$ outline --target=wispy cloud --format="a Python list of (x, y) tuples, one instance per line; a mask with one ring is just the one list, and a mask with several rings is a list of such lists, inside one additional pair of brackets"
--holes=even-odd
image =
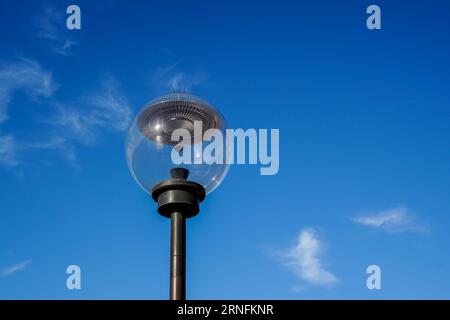
[(39, 14), (38, 14), (35, 20), (35, 23), (37, 31), (36, 36), (39, 38), (49, 41), (52, 45), (52, 50), (54, 53), (67, 56), (72, 54), (72, 48), (79, 43), (68, 38), (66, 29), (65, 16), (65, 10), (57, 10), (52, 7), (47, 7)]
[(61, 30), (64, 26), (64, 22), (63, 15), (57, 12), (54, 8), (50, 7), (46, 7), (38, 16), (37, 14), (35, 19), (37, 30), (36, 36), (43, 39), (52, 40), (58, 40), (61, 36)]
[(62, 137), (52, 136), (45, 140), (36, 142), (18, 141), (13, 135), (0, 136), (0, 166), (4, 166), (10, 168), (24, 165), (23, 159), (24, 153), (40, 150), (51, 150), (59, 152), (65, 159), (72, 163), (76, 162), (75, 148), (71, 144), (71, 143)]
[(51, 136), (47, 139), (42, 141), (29, 143), (24, 143), (24, 148), (31, 150), (51, 150), (58, 151), (65, 159), (74, 164), (77, 160), (74, 146), (68, 140), (63, 137), (57, 136)]
[(27, 260), (25, 261), (24, 261), (14, 265), (7, 268), (3, 269), (0, 270), (0, 277), (5, 277), (10, 276), (16, 273), (17, 272), (24, 270), (28, 265), (32, 263), (32, 260)]
[(194, 88), (204, 84), (208, 79), (209, 77), (207, 73), (200, 69), (196, 69), (189, 72), (184, 70), (180, 69), (177, 64), (173, 64), (168, 66), (158, 68), (154, 74), (153, 79), (153, 83), (156, 88), (160, 91), (168, 92), (168, 90), (173, 91), (190, 91)]
[[(308, 284), (315, 285), (331, 285), (337, 283), (339, 280), (333, 273), (325, 269), (321, 260), (321, 258), (323, 251), (323, 245), (317, 235), (316, 231), (312, 228), (302, 229), (298, 237), (296, 245), (279, 253), (283, 260), (283, 263), (293, 271), (300, 279)], [(295, 286), (294, 290), (298, 291), (299, 287), (303, 288), (303, 286)]]
[[(131, 108), (127, 100), (120, 91), (118, 82), (113, 77), (109, 76), (102, 83), (98, 91), (82, 99), (76, 108), (68, 104), (56, 103), (56, 112), (48, 122), (60, 130), (58, 135), (59, 141), (78, 141), (86, 145), (91, 145), (95, 144), (101, 129), (116, 131), (122, 131), (126, 129), (130, 123), (132, 112)], [(84, 108), (79, 106), (84, 104)]]
[(360, 225), (376, 229), (380, 229), (384, 231), (395, 233), (404, 232), (425, 232), (429, 231), (429, 228), (423, 225), (419, 224), (416, 218), (411, 214), (407, 208), (403, 207), (399, 207), (369, 215), (365, 215), (353, 218), (353, 222)]
[[(40, 64), (32, 60), (26, 59), (19, 59), (15, 61), (3, 64), (0, 68), (0, 124), (6, 122), (10, 118), (8, 109), (13, 97), (16, 92), (24, 92), (27, 97), (32, 100), (37, 100), (41, 97), (48, 98), (52, 96), (57, 87), (53, 79), (51, 72), (42, 68)], [(19, 154), (23, 147), (13, 134), (0, 134), (0, 165), (11, 167), (17, 166), (20, 163), (19, 158)]]
[(43, 69), (36, 61), (25, 59), (20, 59), (20, 60), (7, 64), (6, 64), (0, 68), (0, 123), (1, 123), (9, 119), (7, 108), (12, 98), (13, 94), (16, 90), (24, 90), (30, 98), (47, 97), (51, 97), (57, 87), (53, 80), (52, 73)]
[(127, 129), (128, 125), (129, 125), (132, 112), (131, 108), (126, 98), (120, 91), (118, 82), (113, 76), (108, 76), (102, 82), (99, 93), (93, 94), (86, 98), (87, 103), (92, 107), (87, 119), (90, 124), (113, 130), (120, 131)]
[[(8, 110), (15, 93), (21, 91), (31, 100), (40, 102), (39, 98), (44, 97), (48, 105), (53, 107), (51, 114), (42, 121), (43, 126), (36, 137), (36, 141), (25, 141), (16, 138), (16, 132), (7, 134), (0, 132), (0, 165), (7, 167), (16, 167), (23, 164), (24, 154), (34, 150), (53, 150), (62, 154), (64, 158), (73, 163), (76, 159), (76, 144), (80, 143), (84, 145), (94, 145), (103, 131), (121, 131), (127, 128), (131, 119), (132, 111), (127, 100), (120, 90), (118, 81), (112, 76), (105, 77), (93, 93), (69, 103), (59, 102), (53, 98), (57, 86), (53, 80), (52, 73), (42, 68), (40, 64), (32, 60), (20, 59), (11, 63), (0, 66), (0, 123), (7, 121), (10, 117)], [(47, 37), (51, 37), (51, 33), (48, 33)]]
[(0, 136), (0, 164), (9, 167), (13, 167), (19, 164), (19, 161), (17, 156), (18, 150), (17, 151), (18, 148), (17, 143), (14, 137), (10, 135), (5, 135), (7, 136)]
[(72, 48), (77, 45), (78, 45), (78, 42), (76, 41), (68, 40), (67, 38), (63, 44), (54, 48), (54, 52), (61, 55), (67, 56), (72, 55)]

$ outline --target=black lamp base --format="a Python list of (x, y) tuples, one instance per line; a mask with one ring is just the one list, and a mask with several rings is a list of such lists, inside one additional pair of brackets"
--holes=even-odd
[(170, 300), (185, 300), (186, 296), (186, 262), (186, 219), (194, 216), (199, 213), (199, 203), (205, 199), (206, 192), (203, 186), (197, 183), (186, 180), (189, 174), (189, 170), (182, 168), (175, 168), (171, 170), (171, 178), (156, 185), (152, 190), (152, 198), (158, 203), (158, 212), (163, 216), (171, 219), (171, 252), (170, 293)]

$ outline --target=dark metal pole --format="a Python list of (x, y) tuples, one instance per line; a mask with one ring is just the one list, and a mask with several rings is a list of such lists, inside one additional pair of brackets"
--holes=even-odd
[(170, 300), (186, 300), (186, 220), (183, 214), (179, 212), (173, 212), (171, 215), (171, 244), (170, 275)]
[(152, 197), (158, 204), (158, 212), (163, 216), (171, 219), (171, 237), (170, 270), (170, 300), (186, 300), (186, 219), (194, 216), (199, 213), (199, 204), (205, 199), (206, 193), (205, 188), (201, 185), (192, 181), (187, 180), (189, 172), (186, 168), (173, 168), (171, 171), (171, 178), (163, 181), (159, 183), (152, 188)]

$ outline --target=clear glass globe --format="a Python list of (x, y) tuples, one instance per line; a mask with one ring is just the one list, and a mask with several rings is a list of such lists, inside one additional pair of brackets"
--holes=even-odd
[[(172, 93), (158, 98), (147, 104), (139, 113), (133, 121), (128, 131), (125, 148), (127, 161), (129, 169), (137, 183), (147, 192), (151, 193), (152, 188), (158, 183), (171, 178), (170, 169), (182, 167), (190, 171), (187, 180), (201, 184), (205, 189), (207, 193), (212, 192), (221, 182), (227, 173), (229, 166), (226, 162), (226, 149), (223, 150), (223, 160), (208, 164), (198, 160), (204, 157), (201, 153), (214, 138), (208, 137), (205, 133), (209, 128), (219, 130), (223, 138), (223, 143), (225, 147), (225, 134), (226, 126), (225, 119), (215, 108), (205, 101), (193, 95), (185, 93)], [(190, 140), (174, 141), (172, 135), (176, 129), (183, 129), (190, 134)], [(190, 154), (192, 161), (188, 163), (174, 163), (173, 158), (174, 153), (181, 157)], [(199, 135), (199, 127), (199, 123), (201, 130)]]

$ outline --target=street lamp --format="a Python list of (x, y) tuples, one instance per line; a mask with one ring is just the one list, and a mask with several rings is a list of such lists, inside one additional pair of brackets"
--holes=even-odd
[[(217, 129), (225, 136), (226, 125), (223, 116), (207, 102), (195, 96), (185, 93), (172, 93), (158, 98), (152, 101), (143, 108), (136, 117), (129, 129), (126, 141), (126, 155), (129, 169), (137, 183), (157, 202), (159, 214), (171, 219), (170, 292), (170, 300), (184, 300), (186, 296), (185, 280), (186, 238), (186, 219), (195, 216), (199, 211), (199, 204), (204, 200), (206, 195), (214, 190), (221, 182), (227, 173), (229, 166), (225, 161), (207, 164), (201, 161), (197, 161), (202, 155), (198, 152), (212, 138), (204, 134), (209, 129)], [(189, 147), (192, 152), (193, 161), (175, 165), (172, 157), (174, 152), (182, 155)], [(189, 139), (180, 146), (180, 142), (173, 139), (173, 132), (178, 129), (189, 134)], [(199, 125), (201, 130), (197, 131)]]

